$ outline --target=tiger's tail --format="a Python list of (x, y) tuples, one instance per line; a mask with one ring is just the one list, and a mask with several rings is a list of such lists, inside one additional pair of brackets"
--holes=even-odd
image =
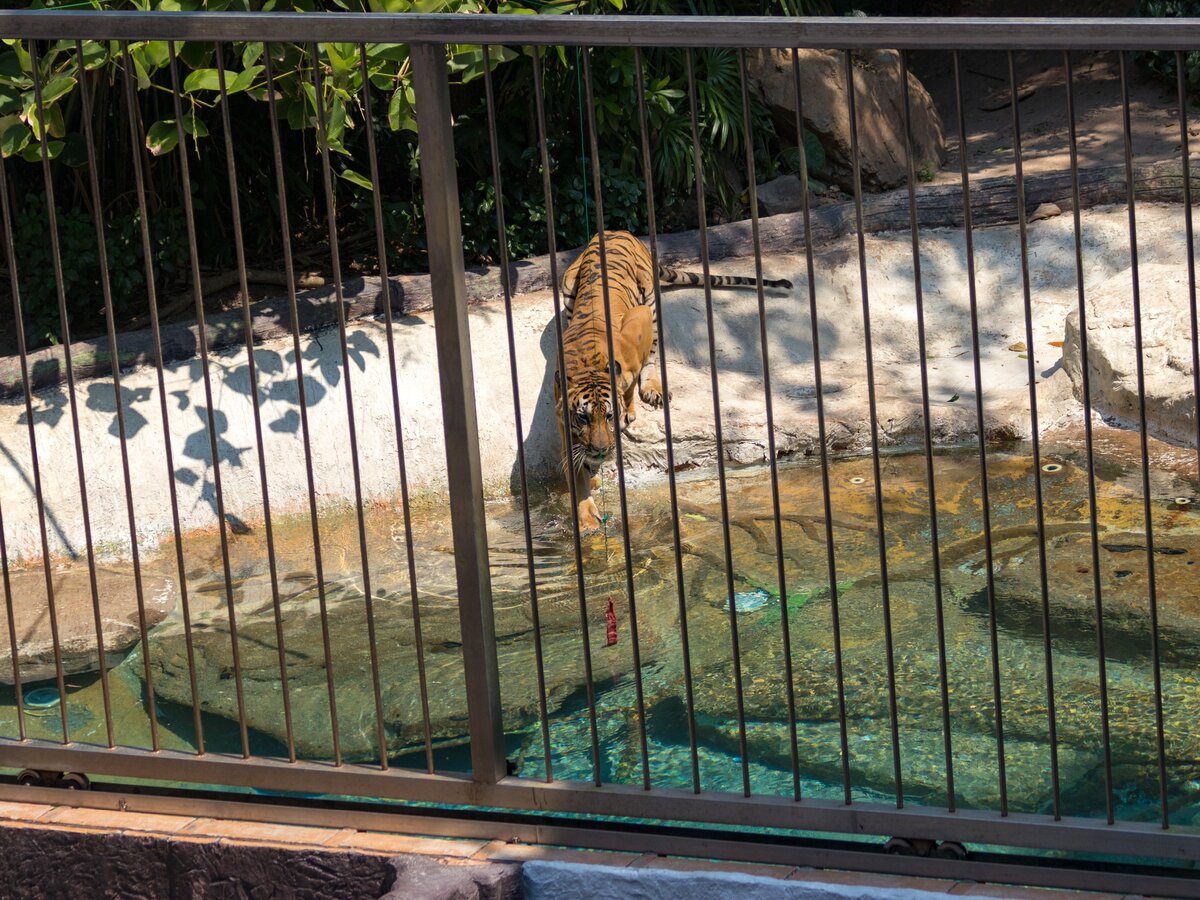
[[(701, 273), (660, 266), (658, 272), (660, 283), (664, 285), (693, 286), (705, 286), (705, 276)], [(708, 277), (708, 286), (713, 289), (730, 288), (752, 288), (757, 287), (758, 282), (755, 278), (744, 276), (710, 275)], [(791, 289), (793, 285), (791, 281), (786, 279), (762, 279), (762, 285), (767, 288)]]

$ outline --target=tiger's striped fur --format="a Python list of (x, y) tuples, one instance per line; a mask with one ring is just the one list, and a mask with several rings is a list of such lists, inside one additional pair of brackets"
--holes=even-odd
[[(594, 236), (582, 255), (565, 271), (561, 284), (567, 321), (562, 334), (570, 423), (564, 424), (560, 374), (556, 371), (555, 396), (564, 473), (575, 482), (578, 523), (581, 531), (598, 528), (603, 524), (590, 490), (603, 462), (615, 454), (614, 424), (619, 418), (623, 429), (635, 420), (634, 386), (647, 406), (658, 409), (664, 400), (661, 383), (651, 364), (657, 347), (657, 311), (654, 301), (655, 269), (648, 251), (639, 240), (627, 231), (604, 231), (604, 245), (617, 397), (613, 399), (608, 346), (609, 321), (606, 316), (598, 234)], [(656, 274), (662, 286), (702, 286), (705, 276), (660, 265)], [(713, 275), (708, 278), (711, 288), (756, 287), (755, 278)], [(764, 287), (791, 288), (789, 280), (763, 280)]]

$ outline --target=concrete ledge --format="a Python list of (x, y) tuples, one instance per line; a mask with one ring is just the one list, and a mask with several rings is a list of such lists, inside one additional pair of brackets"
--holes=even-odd
[(22, 802), (0, 802), (0, 880), (5, 898), (88, 896), (164, 898), (231, 897), (411, 898), (418, 900), (493, 900), (626, 897), (726, 900), (728, 896), (816, 900), (912, 900), (958, 895), (1016, 900), (1116, 900), (1124, 895), (994, 885), (943, 879), (602, 851), (509, 842), (432, 837), (389, 831), (368, 831)]
[(612, 870), (606, 867), (557, 862), (531, 861), (523, 866), (521, 879), (525, 900), (548, 900), (562, 898), (595, 898), (599, 900), (635, 897), (651, 900), (686, 897), (690, 900), (725, 900), (732, 896), (754, 897), (758, 900), (906, 900), (927, 900), (944, 894), (945, 890), (937, 892), (902, 886), (903, 879), (896, 879), (887, 885), (821, 883), (794, 880), (778, 875), (766, 876), (743, 871), (666, 868), (655, 866)]

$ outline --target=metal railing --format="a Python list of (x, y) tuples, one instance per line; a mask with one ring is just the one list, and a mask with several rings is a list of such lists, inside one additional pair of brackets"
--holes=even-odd
[[(1197, 345), (1185, 54), (1200, 46), (1200, 20), (1082, 20), (637, 18), (635, 17), (0, 12), (0, 37), (29, 40), (36, 110), (44, 107), (38, 71), (39, 41), (115, 40), (130, 73), (129, 41), (168, 40), (172, 102), (182, 185), (191, 184), (177, 57), (180, 42), (290, 41), (311, 47), (315, 96), (324, 96), (315, 40), (357, 45), (363, 88), (361, 101), (369, 123), (373, 114), (366, 66), (367, 43), (388, 42), (409, 45), (435, 335), (469, 739), (470, 776), (436, 770), (409, 490), (409, 464), (401, 424), (405, 388), (399, 377), (391, 299), (382, 304), (415, 640), (425, 772), (391, 765), (376, 632), (379, 610), (368, 561), (367, 502), (358, 440), (368, 423), (357, 417), (326, 116), (323, 106), (315, 111), (353, 485), (355, 543), (363, 574), (365, 637), (369, 648), (375, 765), (346, 760), (341, 741), (318, 511), (319, 465), (315, 465), (305, 378), (298, 372), (296, 386), (323, 642), (332, 754), (319, 760), (297, 751), (288, 687), (289, 661), (274, 543), (267, 451), (259, 402), (251, 400), (267, 562), (269, 565), (286, 755), (253, 753), (239, 656), (237, 604), (224, 504), (220, 398), (215, 396), (191, 191), (183, 190), (222, 584), (233, 654), (229, 673), (235, 691), (239, 753), (205, 749), (205, 698), (199, 682), (184, 557), (184, 533), (174, 477), (167, 479), (195, 734), (194, 753), (163, 748), (156, 718), (154, 671), (149, 651), (142, 652), (151, 747), (122, 746), (115, 739), (109, 685), (104, 664), (100, 665), (107, 747), (73, 742), (67, 676), (60, 650), (33, 376), (24, 339), (19, 268), (9, 190), (0, 193), (50, 629), (62, 742), (32, 739), (25, 732), (20, 655), (3, 520), (0, 518), (0, 561), (3, 561), (19, 735), (0, 741), (0, 766), (528, 812), (897, 837), (1187, 861), (1200, 859), (1200, 834), (1172, 820), (1167, 743), (1171, 734), (1164, 709), (1138, 264), (1127, 51), (1174, 52), (1193, 352)], [(1011, 94), (1051, 793), (1045, 814), (1009, 811), (1004, 704), (971, 202), (963, 203), (998, 801), (995, 809), (958, 809), (910, 90), (902, 92), (914, 280), (912, 281), (919, 335), (921, 432), (934, 599), (946, 808), (914, 805), (906, 801), (886, 534), (885, 473), (871, 341), (870, 279), (854, 90), (848, 90), (855, 233), (861, 290), (875, 534), (882, 603), (889, 741), (894, 770), (894, 804), (868, 802), (854, 797), (836, 560), (834, 491), (822, 383), (817, 267), (812, 240), (804, 240), (808, 295), (790, 313), (811, 323), (814, 396), (819, 427), (822, 538), (833, 636), (841, 793), (835, 800), (801, 796), (807, 761), (800, 752), (768, 336), (771, 328), (761, 280), (763, 276), (753, 143), (746, 144), (783, 672), (791, 762), (790, 797), (756, 793), (751, 776), (711, 287), (705, 287), (705, 346), (712, 389), (721, 531), (720, 538), (736, 701), (736, 742), (741, 792), (712, 791), (702, 781), (669, 401), (665, 405), (667, 469), (690, 765), (687, 788), (653, 786), (629, 527), (623, 527), (624, 579), (632, 628), (634, 703), (629, 727), (637, 730), (638, 766), (633, 785), (606, 781), (603, 767), (589, 626), (597, 611), (585, 588), (583, 538), (576, 523), (572, 533), (592, 783), (555, 780), (490, 52), (504, 45), (534, 48), (534, 101), (556, 327), (554, 355), (561, 359), (562, 316), (541, 47), (633, 47), (639, 107), (625, 112), (638, 118), (648, 201), (649, 251), (657, 264), (658, 246), (642, 49), (737, 48), (745, 124), (751, 130), (745, 48), (792, 48), (797, 135), (804, 134), (799, 48), (844, 50), (841, 65), (847, 85), (855, 84), (851, 49), (900, 47), (901, 83), (908, 86), (907, 50), (952, 50), (960, 148), (967, 146), (960, 51), (1006, 50)], [(1066, 73), (1075, 264), (1080, 319), (1086, 318), (1079, 171), (1070, 52), (1095, 49), (1119, 51), (1126, 204), (1128, 209), (1159, 815), (1155, 821), (1122, 821), (1116, 814), (1086, 327), (1081, 322), (1089, 521), (1096, 628), (1105, 817), (1102, 820), (1062, 814), (1051, 618), (1056, 585), (1050, 582), (1035, 368), (1034, 291), (1031, 287), (1015, 49), (1061, 50)], [(447, 44), (482, 44), (499, 259), (517, 440), (521, 538), (527, 568), (538, 683), (538, 719), (545, 781), (508, 775), (448, 70)], [(1157, 872), (1157, 883), (1127, 868), (1045, 871), (990, 858), (969, 870), (953, 860), (886, 858), (843, 846), (803, 845), (765, 836), (747, 840), (690, 832), (660, 838), (663, 850), (980, 876), (1200, 896), (1200, 883)], [(99, 659), (105, 659), (84, 457), (88, 455), (77, 403), (57, 220), (47, 220), (62, 324), (64, 366)], [(261, 395), (225, 72), (220, 52), (216, 57), (250, 399)], [(267, 90), (291, 340), (297, 364), (303, 355), (275, 92)], [(148, 644), (134, 485), (139, 461), (131, 456), (122, 402), (115, 403), (141, 646)], [(630, 823), (627, 830), (543, 819), (531, 831), (505, 820), (504, 828), (539, 839), (618, 847), (654, 842)], [(169, 369), (159, 337), (157, 274), (148, 261), (145, 276), (167, 470), (174, 473), (167, 374)], [(704, 177), (691, 49), (685, 51), (701, 267), (710, 274)], [(581, 55), (589, 173), (599, 232), (604, 233), (604, 198), (588, 51)], [(86, 70), (76, 72), (88, 113), (83, 116), (93, 209), (103, 209), (105, 188), (97, 176), (95, 138), (90, 130), (94, 87)], [(136, 149), (130, 158), (146, 261), (152, 260), (148, 173)], [(112, 377), (119, 398), (123, 377), (108, 268), (101, 275)], [(380, 190), (374, 190), (372, 207), (381, 281), (389, 283)], [(621, 429), (614, 432), (621, 523), (628, 522), (624, 452)], [(654, 285), (663, 394), (669, 396), (661, 296)], [(373, 814), (326, 804), (300, 814), (368, 821)], [(55, 209), (47, 135), (39, 137), (48, 208)], [(802, 225), (807, 235), (812, 214), (801, 139)], [(382, 185), (373, 128), (367, 127), (371, 184)], [(138, 117), (126, 114), (133, 148), (146, 142)], [(961, 198), (971, 198), (969, 162), (961, 151)], [(137, 110), (134, 77), (123, 77), (127, 110)], [(13, 163), (0, 160), (0, 182), (13, 178)], [(12, 499), (0, 496), (0, 516), (12, 517)], [(101, 265), (104, 261), (104, 224), (96, 219)], [(273, 84), (270, 53), (265, 55), (265, 82)]]

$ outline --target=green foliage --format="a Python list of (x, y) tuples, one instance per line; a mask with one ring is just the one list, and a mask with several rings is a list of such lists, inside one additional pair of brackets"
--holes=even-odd
[[(13, 238), (20, 267), (18, 271), (26, 336), (31, 345), (60, 342), (63, 334), (49, 233), (45, 193), (30, 195), (15, 217)], [(70, 327), (95, 331), (104, 329), (104, 303), (99, 251), (92, 216), (84, 209), (64, 209), (59, 203), (56, 216), (64, 293)], [(114, 216), (106, 223), (105, 242), (115, 318), (120, 322), (145, 310), (134, 308), (135, 298), (144, 297), (144, 261), (139, 214), (136, 210)], [(156, 270), (169, 274), (186, 264), (186, 250), (181, 236), (183, 228), (182, 214), (177, 211), (160, 216), (152, 235), (152, 252)]]
[[(291, 234), (297, 251), (320, 264), (325, 239), (325, 206), (316, 133), (319, 118), (327, 131), (343, 255), (352, 267), (374, 269), (373, 200), (378, 187), (392, 271), (425, 269), (425, 238), (416, 143), (415, 101), (407, 46), (392, 44), (350, 44), (301, 45), (235, 41), (220, 46), (192, 40), (175, 45), (182, 111), (173, 101), (170, 46), (164, 41), (113, 42), (83, 42), (80, 58), (74, 41), (42, 42), (37, 60), (25, 41), (0, 43), (0, 145), (19, 210), (18, 256), (30, 342), (61, 340), (56, 290), (47, 242), (41, 168), (44, 135), (58, 202), (69, 316), (74, 333), (101, 328), (98, 264), (86, 171), (85, 115), (91, 115), (113, 275), (113, 295), (120, 325), (146, 306), (130, 154), (143, 156), (159, 295), (184, 287), (188, 276), (179, 156), (188, 153), (201, 266), (209, 270), (233, 265), (233, 238), (224, 147), (222, 103), (228, 105), (248, 262), (276, 266), (281, 256), (280, 208), (267, 115), (268, 63), (281, 135)], [(247, 0), (88, 0), (102, 9), (423, 12), (736, 14), (825, 11), (822, 0), (642, 0)], [(545, 209), (532, 103), (532, 54), (494, 46), (490, 53), (496, 88), (509, 255), (515, 259), (546, 251)], [(645, 231), (647, 216), (634, 54), (626, 48), (595, 49), (591, 62), (606, 227)], [(557, 237), (560, 247), (583, 245), (597, 226), (593, 170), (587, 147), (579, 51), (559, 47), (542, 56)], [(695, 176), (685, 50), (660, 48), (643, 54), (654, 191), (660, 230), (695, 227)], [(693, 50), (702, 171), (712, 220), (745, 216), (745, 134), (738, 55), (730, 50)], [(483, 49), (459, 44), (448, 48), (467, 262), (492, 263), (499, 258), (486, 111), (481, 88)], [(750, 113), (757, 177), (798, 171), (800, 153), (777, 136), (770, 114), (753, 92)], [(125, 79), (132, 79), (144, 138), (132, 147), (125, 108)], [(369, 180), (366, 127), (376, 129), (380, 185)], [(818, 173), (826, 164), (820, 142), (804, 134), (809, 170)], [(77, 0), (33, 0), (35, 9), (78, 5)], [(364, 98), (369, 94), (375, 122), (366, 123)], [(80, 85), (85, 78), (92, 98), (90, 113)]]
[[(1138, 0), (1136, 14), (1141, 16), (1173, 18), (1178, 17), (1200, 17), (1200, 0)], [(1175, 52), (1151, 51), (1134, 53), (1134, 59), (1144, 70), (1173, 88), (1177, 85), (1177, 61)], [(1191, 51), (1184, 54), (1184, 74), (1186, 89), (1191, 92), (1200, 92), (1200, 51)]]

